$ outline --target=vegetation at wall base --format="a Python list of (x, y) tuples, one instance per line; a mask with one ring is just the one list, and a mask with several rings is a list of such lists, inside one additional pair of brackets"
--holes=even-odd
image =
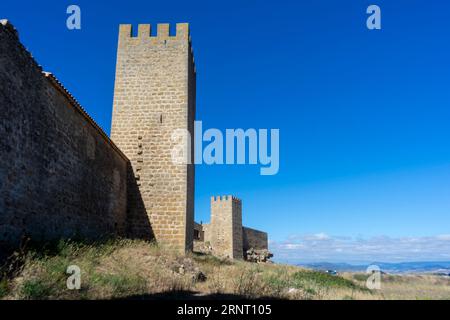
[[(370, 290), (365, 287), (366, 275), (347, 273), (340, 275), (334, 275), (293, 266), (267, 263), (253, 263), (219, 258), (211, 255), (196, 253), (181, 255), (150, 242), (122, 239), (91, 243), (69, 240), (43, 244), (34, 243), (3, 264), (0, 283), (0, 299), (10, 300), (15, 299), (66, 299), (70, 300), (99, 299), (268, 299), (324, 300), (393, 299), (450, 299), (450, 280), (429, 275), (411, 275), (405, 276), (383, 275), (382, 290)], [(66, 284), (68, 277), (67, 266), (75, 265), (81, 268), (81, 288), (77, 290), (69, 290)], [(12, 260), (15, 270), (11, 271)]]

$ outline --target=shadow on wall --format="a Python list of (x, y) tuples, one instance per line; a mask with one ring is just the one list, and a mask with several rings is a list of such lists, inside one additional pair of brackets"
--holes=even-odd
[(154, 239), (154, 235), (149, 218), (141, 193), (139, 189), (138, 181), (136, 179), (130, 162), (128, 162), (127, 167), (128, 184), (127, 187), (127, 235), (129, 238), (136, 239), (150, 240)]

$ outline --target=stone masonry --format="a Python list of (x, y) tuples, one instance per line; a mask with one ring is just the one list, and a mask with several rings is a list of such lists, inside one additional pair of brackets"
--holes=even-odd
[(268, 236), (266, 232), (261, 231), (246, 227), (243, 227), (243, 248), (244, 252), (245, 252), (250, 249), (261, 250), (268, 249)]
[(210, 236), (205, 239), (209, 240), (214, 251), (217, 255), (221, 255), (237, 259), (243, 259), (242, 232), (242, 209), (240, 200), (232, 196), (219, 196), (217, 197), (211, 197), (211, 218), (210, 229), (208, 233)]
[(95, 238), (114, 236), (125, 236), (126, 227), (127, 183), (126, 183), (128, 159), (115, 145), (52, 74), (44, 72), (20, 42), (17, 31), (5, 19), (0, 24), (0, 256), (2, 249), (19, 244), (23, 236), (28, 236), (37, 241), (72, 237)]
[(211, 197), (211, 224), (203, 225), (194, 223), (194, 167), (192, 159), (186, 164), (177, 164), (172, 161), (172, 149), (181, 142), (173, 140), (173, 131), (181, 129), (190, 133), (191, 156), (194, 154), (194, 134), (196, 75), (188, 24), (176, 24), (176, 35), (169, 35), (169, 24), (157, 24), (157, 36), (150, 36), (150, 25), (139, 25), (137, 35), (133, 37), (131, 25), (121, 25), (119, 31), (111, 140), (52, 73), (44, 72), (19, 40), (18, 32), (6, 19), (0, 21), (0, 257), (7, 247), (16, 247), (24, 236), (40, 241), (68, 238), (96, 239), (108, 237), (125, 237), (151, 239), (181, 252), (192, 251), (195, 235), (196, 242), (211, 243), (213, 254), (242, 260), (246, 248), (267, 249), (267, 233), (242, 226), (242, 202), (233, 196)]
[(172, 135), (176, 129), (187, 129), (191, 135), (191, 147), (193, 156), (193, 127), (195, 115), (195, 71), (188, 24), (182, 23), (176, 25), (176, 35), (169, 35), (169, 24), (157, 24), (157, 37), (150, 36), (150, 24), (139, 24), (137, 37), (132, 37), (132, 25), (121, 25), (119, 33), (113, 115), (111, 134), (112, 139), (131, 161), (132, 171), (129, 181), (128, 215), (130, 219), (129, 235), (137, 237), (154, 238), (159, 242), (181, 251), (192, 250), (194, 225), (194, 165), (178, 165), (173, 163), (171, 153), (176, 142), (172, 140)]
[(196, 247), (201, 251), (211, 251), (214, 255), (236, 259), (243, 259), (246, 251), (250, 249), (263, 250), (268, 249), (268, 242), (267, 233), (242, 226), (242, 201), (234, 196), (223, 196), (211, 197), (211, 220), (209, 224), (196, 225), (196, 233), (202, 237), (196, 237)]

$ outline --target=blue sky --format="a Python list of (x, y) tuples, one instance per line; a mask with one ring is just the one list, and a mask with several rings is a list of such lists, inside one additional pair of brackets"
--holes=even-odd
[[(106, 131), (110, 131), (118, 24), (190, 22), (197, 70), (197, 119), (202, 120), (204, 128), (280, 128), (280, 172), (274, 176), (259, 176), (259, 166), (198, 166), (196, 170), (196, 220), (209, 221), (209, 199), (211, 195), (234, 194), (243, 200), (244, 224), (269, 232), (272, 248), (282, 261), (334, 261), (407, 260), (449, 260), (450, 246), (450, 104), (450, 48), (448, 18), (450, 3), (436, 0), (356, 1), (313, 0), (303, 1), (136, 1), (1, 1), (0, 15), (11, 20), (18, 30), (22, 41), (47, 71), (53, 72)], [(71, 31), (65, 27), (66, 9), (69, 4), (79, 4), (82, 14), (82, 30)], [(379, 5), (382, 12), (382, 30), (370, 31), (366, 28), (366, 8), (371, 4)]]

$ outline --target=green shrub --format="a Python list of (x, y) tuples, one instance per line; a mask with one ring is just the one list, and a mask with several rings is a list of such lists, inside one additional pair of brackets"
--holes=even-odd
[(135, 275), (123, 274), (95, 274), (92, 280), (93, 286), (97, 285), (111, 288), (114, 296), (118, 297), (126, 295), (141, 294), (145, 293), (147, 285), (146, 280), (143, 278)]
[(246, 270), (244, 269), (237, 278), (233, 280), (234, 289), (234, 293), (246, 298), (252, 299), (263, 296), (265, 292), (266, 288), (266, 284), (264, 281), (260, 281), (259, 273), (254, 269), (250, 269)]
[(21, 290), (21, 295), (23, 299), (35, 300), (39, 300), (48, 299), (51, 295), (53, 292), (52, 286), (45, 282), (40, 279), (31, 279), (33, 280), (28, 280), (23, 283)]
[(294, 273), (292, 277), (292, 282), (297, 288), (301, 288), (310, 287), (311, 285), (315, 285), (319, 287), (330, 288), (341, 288), (348, 289), (367, 290), (367, 289), (356, 284), (350, 280), (344, 278), (339, 276), (331, 275), (323, 272), (315, 271), (299, 271)]
[(9, 292), (9, 287), (8, 283), (6, 279), (2, 279), (1, 281), (0, 279), (0, 299), (7, 295)]
[(265, 282), (267, 285), (275, 290), (279, 290), (280, 291), (284, 289), (289, 287), (289, 278), (281, 276), (282, 275), (273, 275), (273, 274), (264, 278)]
[(354, 277), (352, 278), (358, 281), (365, 281), (367, 280), (369, 275), (365, 274), (355, 274), (351, 277)]

